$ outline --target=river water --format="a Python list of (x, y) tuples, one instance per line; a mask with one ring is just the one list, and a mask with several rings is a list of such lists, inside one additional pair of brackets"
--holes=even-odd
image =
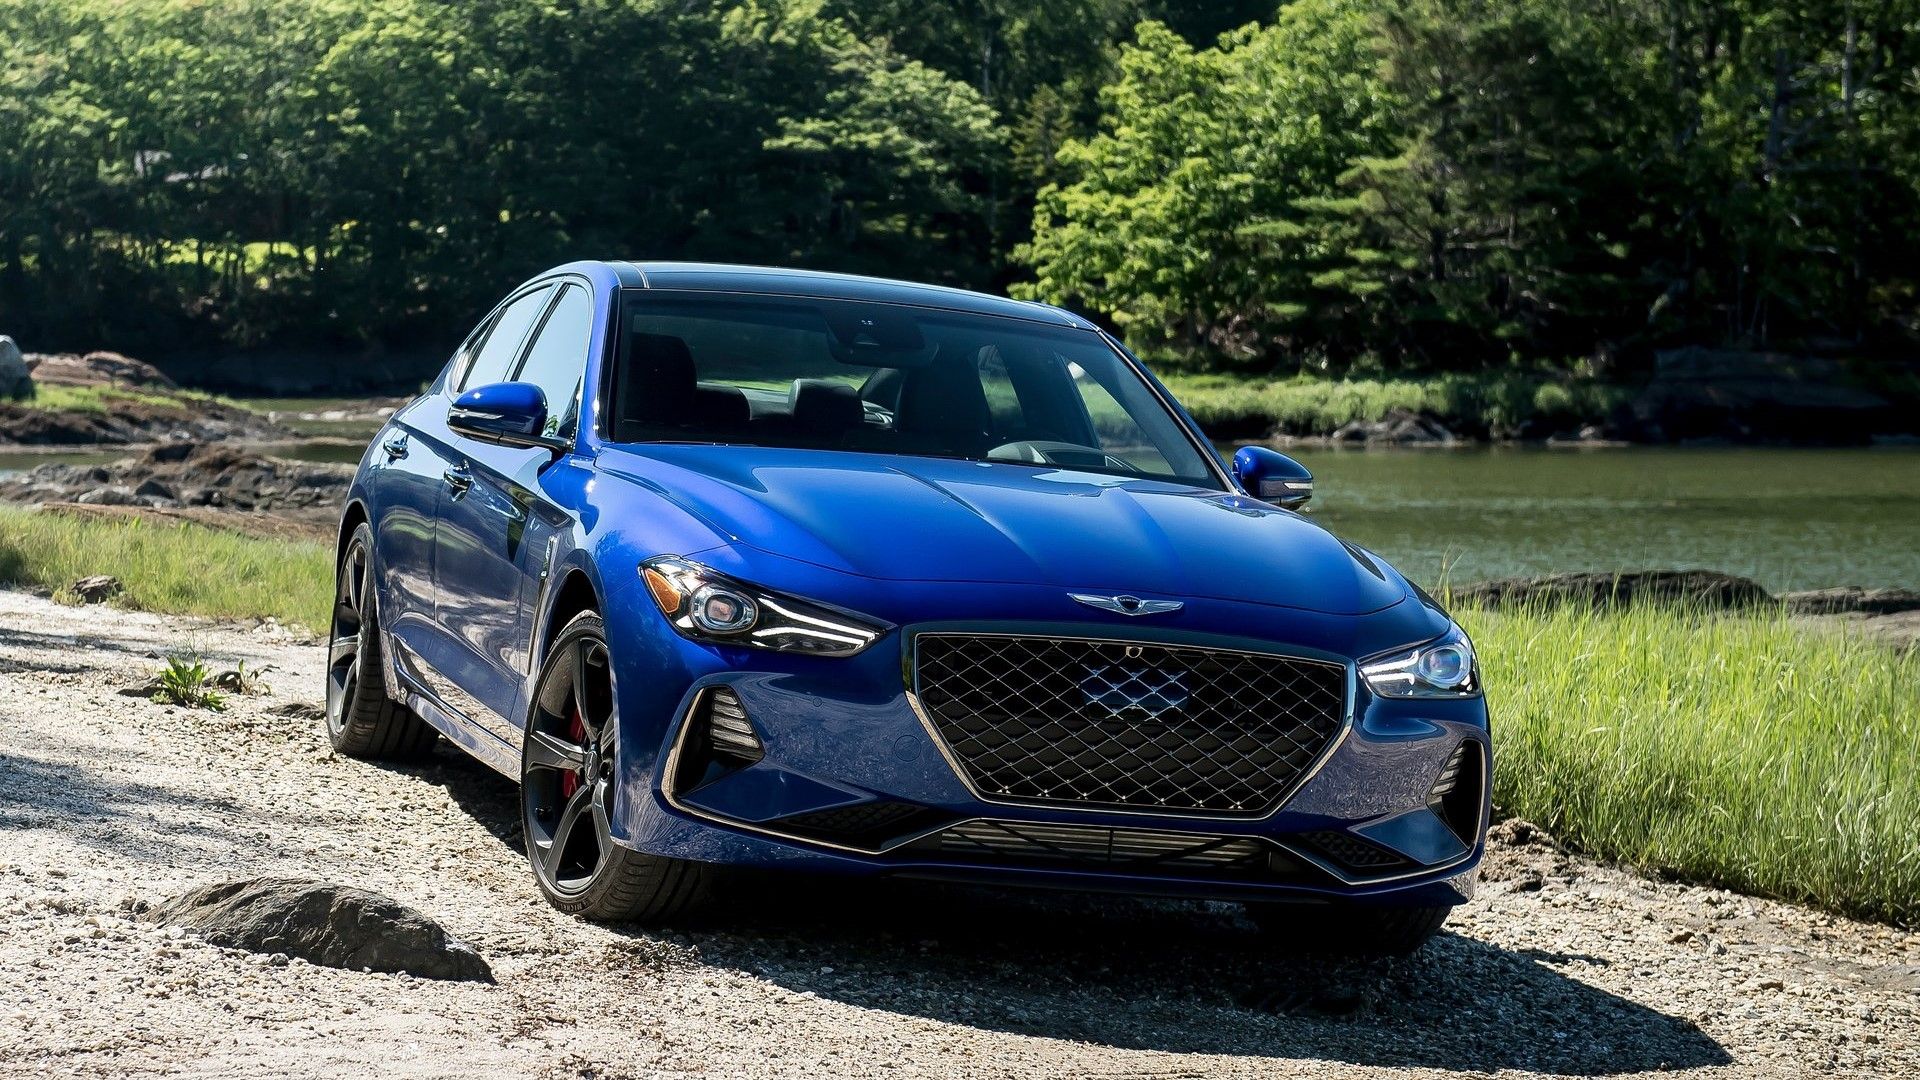
[(1920, 588), (1920, 448), (1832, 449), (1714, 448), (1611, 448), (1590, 450), (1496, 447), (1458, 450), (1291, 450), (1317, 477), (1313, 516), (1337, 532), (1388, 557), (1404, 573), (1425, 584), (1567, 570), (1706, 568), (1750, 576), (1775, 591), (1848, 584)]
[[(1920, 449), (1616, 448), (1590, 450), (1498, 447), (1444, 450), (1290, 450), (1317, 478), (1313, 517), (1350, 539), (1378, 551), (1423, 585), (1569, 570), (1708, 568), (1751, 576), (1775, 591), (1847, 584), (1920, 588)], [(358, 461), (360, 451), (337, 441), (287, 444), (267, 451), (310, 460)], [(109, 460), (114, 454), (0, 454), (0, 476), (50, 461)]]

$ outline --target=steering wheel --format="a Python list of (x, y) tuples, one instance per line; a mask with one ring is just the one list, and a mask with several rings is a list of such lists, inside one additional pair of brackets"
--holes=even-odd
[(1002, 444), (989, 450), (986, 456), (988, 460), (1081, 467), (1094, 467), (1132, 472), (1132, 467), (1125, 462), (1097, 448), (1070, 442), (1054, 440), (1022, 440)]

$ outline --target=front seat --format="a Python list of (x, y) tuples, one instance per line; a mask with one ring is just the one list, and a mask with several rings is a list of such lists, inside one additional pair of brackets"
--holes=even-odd
[(976, 350), (943, 345), (927, 366), (905, 371), (895, 425), (903, 443), (924, 452), (978, 456), (993, 446), (992, 416), (980, 378)]
[(741, 390), (733, 387), (700, 387), (692, 352), (682, 337), (637, 332), (632, 338), (625, 367), (617, 384), (615, 437), (625, 442), (657, 436), (662, 428), (694, 429), (724, 432), (740, 428), (750, 420), (750, 406)]

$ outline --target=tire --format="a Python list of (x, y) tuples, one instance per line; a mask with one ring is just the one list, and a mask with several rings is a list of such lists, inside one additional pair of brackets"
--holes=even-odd
[(557, 635), (542, 666), (523, 739), (521, 785), (527, 856), (542, 895), (558, 910), (598, 921), (666, 923), (697, 909), (708, 895), (710, 871), (702, 864), (638, 852), (614, 842), (609, 829), (622, 793), (618, 780), (618, 709), (604, 624), (597, 614), (588, 611), (571, 619)]
[(1301, 905), (1249, 903), (1245, 905), (1248, 916), (1275, 945), (1292, 952), (1314, 952), (1353, 956), (1406, 956), (1412, 954), (1440, 931), (1452, 907), (1381, 907), (1354, 905), (1311, 907)]
[(365, 760), (413, 760), (430, 753), (438, 733), (403, 706), (388, 697), (385, 687), (384, 661), (372, 567), (372, 529), (363, 521), (355, 529), (336, 569), (336, 598), (329, 637), (325, 720), (330, 744), (337, 753)]

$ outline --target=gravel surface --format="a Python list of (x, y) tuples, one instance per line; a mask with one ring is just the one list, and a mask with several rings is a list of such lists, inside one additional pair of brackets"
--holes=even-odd
[[(1787, 905), (1645, 879), (1564, 855), (1520, 824), (1503, 824), (1480, 896), (1413, 960), (1346, 964), (1275, 956), (1230, 905), (1186, 905), (741, 876), (727, 883), (733, 903), (703, 926), (664, 934), (592, 925), (555, 914), (537, 896), (521, 856), (512, 784), (445, 748), (426, 766), (389, 769), (332, 756), (317, 726), (322, 650), (279, 631), (55, 604), (31, 595), (0, 595), (0, 1075), (401, 1076), (1237, 1077), (1605, 1074), (1668, 1070), (1715, 1076), (1920, 1076), (1920, 937)], [(216, 947), (133, 917), (136, 906), (199, 884), (258, 873), (314, 876), (382, 891), (431, 915), (487, 956), (498, 984), (461, 984), (340, 970)], [(271, 689), (220, 714), (162, 706), (120, 692), (147, 680), (162, 653), (185, 649), (263, 669)]]

